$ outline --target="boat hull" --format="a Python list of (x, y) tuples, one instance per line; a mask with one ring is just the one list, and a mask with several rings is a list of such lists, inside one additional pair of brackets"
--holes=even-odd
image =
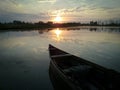
[[(120, 83), (119, 85), (120, 79), (120, 74), (117, 72), (113, 70), (108, 69), (93, 63), (83, 59), (70, 54), (66, 52), (56, 48), (56, 47), (49, 45), (49, 52), (51, 60), (50, 63), (49, 72), (50, 78), (55, 89), (56, 90), (119, 90), (119, 89)], [(74, 69), (77, 69), (77, 73), (76, 75), (76, 70), (72, 70)], [(68, 74), (68, 72), (69, 72), (71, 73)], [(66, 72), (67, 71), (67, 74)]]
[[(49, 66), (49, 76), (50, 76), (50, 79), (54, 88), (54, 90), (75, 90), (75, 89), (72, 88), (66, 81), (65, 79), (64, 76), (61, 76), (60, 72), (57, 69), (53, 64), (52, 62), (50, 62), (50, 66)], [(76, 90), (77, 90), (77, 89)]]

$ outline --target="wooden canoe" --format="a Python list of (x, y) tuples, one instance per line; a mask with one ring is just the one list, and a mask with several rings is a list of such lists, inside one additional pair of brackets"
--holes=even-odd
[(109, 69), (106, 68), (96, 64), (88, 61), (79, 57), (72, 55), (71, 54), (61, 50), (51, 45), (49, 45), (49, 52), (50, 58), (51, 58), (49, 71), (51, 80), (56, 90), (120, 90), (119, 86), (120, 80), (120, 73), (113, 70)]

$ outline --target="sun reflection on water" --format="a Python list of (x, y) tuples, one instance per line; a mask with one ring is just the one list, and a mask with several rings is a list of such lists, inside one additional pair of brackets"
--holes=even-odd
[(54, 32), (55, 32), (57, 39), (57, 41), (60, 41), (61, 37), (60, 39), (60, 36), (62, 32), (58, 27)]

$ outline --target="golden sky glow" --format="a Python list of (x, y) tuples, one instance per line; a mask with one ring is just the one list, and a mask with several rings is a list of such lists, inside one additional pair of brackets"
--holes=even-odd
[(109, 20), (114, 19), (119, 20), (120, 18), (120, 0), (0, 0), (0, 21), (7, 22), (15, 20), (25, 21), (34, 22), (42, 21), (47, 22), (47, 21), (62, 22), (83, 22), (88, 21), (88, 22), (92, 20)]

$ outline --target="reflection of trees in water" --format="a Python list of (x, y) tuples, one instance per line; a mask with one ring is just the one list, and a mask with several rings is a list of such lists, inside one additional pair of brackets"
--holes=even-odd
[(65, 30), (88, 30), (94, 32), (120, 32), (120, 27), (76, 27), (78, 28), (73, 27), (72, 28), (68, 28)]
[[(115, 33), (119, 32), (118, 33), (120, 32), (120, 27), (97, 27), (85, 26), (81, 26), (79, 27), (72, 27), (62, 28), (62, 30), (69, 30), (67, 31), (72, 30), (86, 30), (94, 32), (117, 32)], [(12, 31), (18, 32), (31, 31), (38, 31), (39, 34), (43, 34), (44, 32), (48, 32), (55, 29), (56, 28), (49, 28), (47, 29), (38, 29), (24, 30), (17, 30), (19, 29), (11, 30), (0, 30), (0, 34), (1, 33)]]
[(97, 28), (90, 28), (90, 31), (97, 31)]
[(109, 32), (120, 32), (120, 28), (109, 28)]
[(40, 34), (43, 34), (45, 32), (42, 30), (38, 30), (39, 35)]
[(47, 32), (51, 31), (47, 29), (40, 29), (42, 30), (37, 30), (39, 34), (42, 34), (46, 32)]
[[(118, 33), (120, 32), (120, 28), (116, 27), (71, 27), (69, 28), (62, 28), (62, 30), (68, 30), (66, 31), (75, 30), (82, 30), (80, 31), (84, 30), (82, 31), (86, 30), (92, 32), (104, 32), (113, 33), (111, 32), (115, 33), (113, 32)], [(54, 30), (54, 28), (52, 29), (48, 29), (38, 30), (39, 34), (43, 34), (44, 32), (48, 32), (52, 30)]]
[(113, 27), (111, 28), (107, 27), (109, 28), (99, 28), (98, 31), (105, 32), (110, 32), (108, 33), (117, 32), (115, 33), (120, 32), (120, 28), (115, 28)]
[(85, 27), (82, 26), (80, 27), (73, 27), (67, 28), (64, 30), (69, 30), (67, 31), (72, 30), (87, 30), (97, 32), (120, 32), (120, 27), (98, 27), (84, 26)]

